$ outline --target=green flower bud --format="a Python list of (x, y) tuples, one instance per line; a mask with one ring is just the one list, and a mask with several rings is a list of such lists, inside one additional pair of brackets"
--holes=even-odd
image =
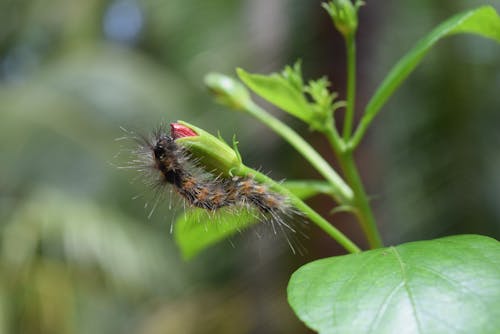
[(251, 101), (249, 92), (241, 83), (231, 77), (216, 73), (210, 73), (205, 76), (205, 83), (210, 90), (216, 97), (216, 101), (233, 109), (244, 109)]
[(354, 35), (357, 29), (358, 23), (357, 11), (362, 4), (362, 2), (357, 0), (354, 6), (350, 0), (334, 0), (322, 4), (322, 6), (329, 14), (332, 19), (335, 26), (338, 31), (345, 37)]
[(188, 123), (181, 121), (171, 124), (171, 135), (179, 145), (185, 148), (193, 157), (197, 159), (203, 168), (210, 172), (214, 172), (227, 176), (231, 176), (233, 171), (237, 170), (243, 165), (238, 151), (232, 148), (221, 139), (216, 137), (205, 131)]

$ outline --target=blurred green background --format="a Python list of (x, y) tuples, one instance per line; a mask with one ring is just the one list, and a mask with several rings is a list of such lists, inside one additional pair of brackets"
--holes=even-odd
[[(320, 257), (342, 254), (342, 250), (313, 227), (308, 230), (311, 239), (302, 241), (310, 251), (306, 256), (293, 256), (285, 243), (249, 232), (217, 245), (188, 263), (182, 260), (171, 235), (172, 213), (165, 202), (148, 220), (149, 207), (153, 197), (136, 172), (117, 169), (126, 164), (133, 143), (115, 140), (126, 135), (120, 127), (145, 134), (162, 121), (185, 120), (229, 139), (236, 132), (246, 164), (269, 171), (274, 179), (317, 178), (305, 161), (272, 133), (243, 114), (233, 113), (214, 103), (202, 84), (205, 73), (216, 71), (233, 75), (237, 65), (253, 72), (273, 72), (301, 57), (306, 79), (328, 74), (335, 90), (344, 91), (344, 45), (317, 1), (283, 0), (220, 0), (206, 1), (166, 0), (91, 0), (83, 1), (1, 0), (0, 9), (0, 333), (308, 333), (307, 329), (294, 317), (286, 302), (286, 285), (290, 274), (303, 263)], [(389, 244), (459, 233), (480, 233), (500, 238), (500, 47), (490, 41), (462, 35), (441, 42), (390, 101), (365, 140), (357, 156), (385, 241)], [(441, 21), (462, 10), (488, 3), (500, 10), (500, 1), (428, 1), (370, 2), (361, 10), (359, 38), (358, 106), (363, 106), (391, 65), (421, 37)], [(330, 220), (362, 244), (364, 239), (350, 217), (339, 214)], [(296, 122), (277, 113), (301, 132), (331, 160), (326, 142)], [(326, 215), (332, 204), (321, 196), (310, 204)]]

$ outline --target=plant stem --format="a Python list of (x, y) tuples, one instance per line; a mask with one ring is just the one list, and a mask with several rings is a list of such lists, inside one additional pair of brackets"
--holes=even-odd
[(286, 196), (290, 201), (293, 206), (299, 210), (308, 218), (326, 233), (344, 247), (349, 253), (357, 253), (361, 252), (360, 248), (355, 244), (351, 240), (305, 203), (282, 185), (265, 175), (249, 167), (242, 165), (237, 171), (233, 171), (236, 175), (245, 176), (251, 175), (256, 180), (267, 185), (272, 189)]
[(300, 199), (292, 194), (288, 194), (289, 198), (292, 204), (298, 209), (302, 212), (314, 223), (326, 233), (330, 236), (346, 249), (349, 253), (358, 253), (362, 250), (355, 244), (346, 236), (340, 231), (332, 225), (325, 219)]
[(332, 193), (332, 188), (328, 182), (321, 180), (302, 180), (287, 180), (283, 183), (288, 190), (295, 194), (299, 193), (298, 197), (304, 200), (319, 194), (323, 194), (332, 196), (336, 195)]
[(346, 93), (347, 101), (346, 110), (344, 122), (343, 133), (343, 137), (344, 141), (348, 141), (351, 135), (352, 128), (354, 116), (355, 104), (356, 82), (356, 47), (355, 43), (354, 34), (349, 34), (345, 39), (346, 44), (346, 48), (347, 56), (346, 54), (347, 70), (347, 95)]
[(371, 249), (383, 247), (383, 243), (367, 196), (363, 185), (351, 151), (342, 156), (340, 163), (347, 179), (353, 190), (355, 195), (355, 204), (357, 215), (364, 233), (368, 240), (369, 245)]
[(347, 142), (347, 146), (349, 150), (353, 150), (358, 146), (362, 139), (368, 128), (368, 127), (373, 119), (375, 117), (378, 110), (372, 109), (368, 106), (365, 110), (365, 112), (356, 129), (351, 139)]
[(252, 102), (245, 106), (246, 111), (276, 132), (294, 147), (331, 185), (332, 189), (335, 193), (337, 201), (341, 204), (350, 204), (353, 199), (353, 191), (330, 165), (319, 155), (315, 149), (293, 130), (285, 124), (268, 113)]
[(378, 230), (376, 224), (369, 202), (353, 157), (353, 151), (348, 149), (340, 152), (336, 149), (336, 141), (339, 139), (330, 131), (325, 133), (337, 157), (346, 179), (354, 193), (354, 200), (352, 205), (356, 208), (354, 211), (359, 221), (371, 249), (383, 247), (382, 239)]
[[(352, 211), (356, 214), (371, 249), (378, 248), (383, 246), (368, 199), (353, 157), (353, 149), (351, 135), (354, 116), (356, 81), (356, 50), (354, 33), (345, 36), (346, 48), (347, 76), (346, 112), (344, 121), (343, 134), (343, 139), (339, 138), (333, 123), (325, 128), (323, 132), (328, 139), (339, 162), (347, 182), (353, 191), (354, 195), (352, 206), (356, 209)], [(359, 131), (359, 126), (358, 128), (354, 136), (358, 135)]]

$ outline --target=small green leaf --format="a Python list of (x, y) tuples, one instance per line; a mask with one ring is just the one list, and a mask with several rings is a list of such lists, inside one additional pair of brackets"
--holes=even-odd
[(301, 65), (301, 61), (300, 59), (295, 62), (293, 66), (291, 66), (287, 65), (281, 74), (283, 78), (285, 78), (293, 87), (299, 91), (303, 91), (303, 82)]
[(319, 112), (326, 113), (327, 111), (331, 111), (332, 104), (338, 95), (337, 93), (330, 93), (328, 89), (330, 83), (326, 77), (322, 77), (316, 80), (311, 80), (308, 84), (304, 89), (311, 97), (318, 107), (320, 109)]
[(292, 276), (288, 286), (288, 300), (298, 317), (311, 328), (322, 333), (497, 333), (500, 328), (500, 243), (492, 238), (475, 235), (462, 235), (427, 241), (414, 242), (392, 247), (314, 261), (298, 269)]
[(252, 74), (247, 72), (240, 68), (237, 68), (237, 73), (239, 77), (250, 89), (263, 98), (276, 106), (307, 123), (309, 123), (310, 118), (312, 117), (310, 108), (308, 102), (304, 96), (302, 90), (297, 87), (300, 81), (297, 79), (296, 75), (289, 76), (291, 69), (287, 72), (290, 80), (281, 75), (276, 73), (269, 75)]
[(440, 40), (445, 37), (461, 33), (468, 33), (477, 35), (495, 40), (500, 43), (500, 18), (494, 9), (490, 6), (486, 6), (455, 15), (437, 27), (428, 35), (419, 41), (391, 70), (379, 86), (367, 105), (358, 130), (353, 141), (355, 147), (360, 141), (369, 124), (389, 98), (421, 61), (430, 49)]
[(310, 80), (307, 86), (304, 87), (304, 92), (309, 95), (313, 102), (310, 104), (313, 114), (308, 124), (314, 129), (324, 133), (331, 129), (331, 125), (334, 121), (333, 115), (334, 111), (340, 107), (345, 106), (345, 101), (340, 101), (334, 102), (338, 95), (338, 93), (329, 91), (330, 83), (326, 77), (322, 77), (316, 80)]
[(202, 209), (188, 209), (177, 221), (174, 230), (174, 236), (184, 258), (189, 259), (193, 257), (206, 248), (215, 244), (243, 230), (257, 222), (256, 218), (249, 211), (243, 210), (237, 214), (227, 209), (223, 209), (219, 210), (215, 213), (210, 213)]

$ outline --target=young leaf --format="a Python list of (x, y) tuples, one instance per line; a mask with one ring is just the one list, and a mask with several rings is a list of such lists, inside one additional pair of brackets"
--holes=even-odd
[(238, 67), (237, 72), (239, 77), (250, 89), (263, 98), (276, 106), (307, 123), (308, 123), (312, 115), (308, 102), (304, 96), (302, 90), (297, 84), (303, 82), (298, 79), (299, 74), (291, 75), (292, 67), (285, 71), (285, 76), (276, 73), (268, 75), (251, 74)]
[(288, 286), (288, 300), (298, 317), (311, 328), (322, 333), (495, 333), (500, 327), (500, 242), (490, 238), (476, 235), (462, 235), (427, 241), (414, 242), (392, 247), (314, 261), (298, 269), (292, 276)]
[(303, 91), (303, 82), (301, 64), (301, 60), (297, 60), (294, 64), (293, 66), (288, 66), (290, 65), (285, 66), (284, 70), (282, 71), (281, 76), (289, 82), (295, 89), (299, 91)]
[(184, 259), (190, 259), (206, 248), (215, 244), (242, 231), (248, 227), (258, 222), (256, 218), (248, 212), (244, 210), (237, 214), (227, 210), (219, 210), (216, 214), (209, 213), (202, 209), (189, 209), (178, 219), (174, 228), (174, 234), (177, 245), (180, 249)]
[(356, 146), (362, 138), (368, 126), (389, 98), (420, 62), (430, 49), (441, 39), (445, 37), (461, 33), (470, 33), (495, 40), (500, 43), (500, 18), (493, 8), (489, 6), (485, 6), (456, 15), (444, 22), (436, 28), (428, 35), (417, 43), (391, 70), (379, 86), (367, 105), (359, 126), (352, 140), (352, 146)]

